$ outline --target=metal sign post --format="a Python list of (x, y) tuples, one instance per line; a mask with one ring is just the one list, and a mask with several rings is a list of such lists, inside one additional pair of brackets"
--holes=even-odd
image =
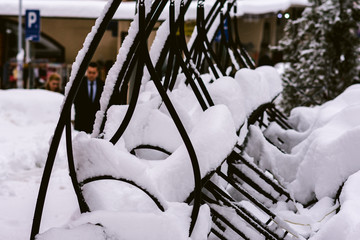
[(18, 25), (18, 53), (16, 58), (17, 60), (17, 86), (18, 88), (22, 88), (23, 86), (23, 57), (22, 38), (22, 0), (19, 0), (19, 6)]
[(26, 10), (25, 19), (25, 26), (26, 26), (25, 30), (26, 46), (26, 62), (28, 65), (29, 74), (29, 78), (27, 82), (27, 88), (33, 88), (33, 72), (31, 60), (31, 51), (30, 53), (31, 47), (31, 42), (29, 41), (39, 42), (40, 40), (40, 11), (38, 10)]

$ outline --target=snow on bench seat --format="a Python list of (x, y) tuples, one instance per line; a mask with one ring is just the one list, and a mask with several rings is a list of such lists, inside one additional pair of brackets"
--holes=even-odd
[(240, 86), (244, 95), (245, 106), (247, 115), (248, 116), (256, 109), (261, 105), (273, 101), (275, 97), (281, 93), (282, 89), (282, 82), (280, 77), (276, 69), (270, 66), (261, 66), (254, 70), (245, 68), (241, 69), (236, 73), (234, 78)]
[[(129, 125), (123, 135), (122, 141), (126, 149), (130, 151), (141, 145), (150, 145), (160, 147), (169, 152), (173, 152), (182, 144), (182, 140), (174, 123), (171, 118), (157, 109), (150, 104), (138, 104)], [(104, 139), (110, 139), (116, 131), (120, 124), (121, 119), (123, 119), (129, 106), (127, 105), (114, 105), (108, 110), (107, 117), (107, 121), (104, 130)]]
[[(183, 143), (166, 159), (157, 161), (145, 161), (138, 158), (119, 146), (114, 146), (106, 140), (100, 139), (90, 138), (85, 134), (78, 134), (74, 141), (74, 157), (78, 180), (80, 182), (95, 176), (110, 175), (116, 178), (122, 178), (130, 180), (142, 187), (146, 189), (159, 199), (162, 204), (167, 205), (165, 201), (174, 201), (181, 202), (185, 200), (194, 189), (194, 183), (192, 167), (187, 151)], [(209, 172), (216, 169), (231, 152), (236, 142), (237, 138), (233, 121), (229, 110), (224, 105), (219, 105), (210, 108), (202, 114), (202, 118), (190, 134), (190, 137), (198, 158), (202, 177), (206, 176)]]
[(190, 216), (192, 207), (184, 203), (171, 203), (169, 209), (164, 212), (145, 213), (143, 212), (129, 212), (125, 211), (121, 212), (109, 211), (105, 211), (101, 210), (82, 214), (74, 220), (61, 228), (53, 228), (43, 233), (37, 235), (36, 240), (77, 240), (81, 239), (92, 240), (104, 240), (113, 239), (150, 240), (198, 240), (205, 239), (208, 233), (211, 223), (209, 209), (207, 205), (203, 205), (200, 209), (199, 217), (190, 239), (189, 235)]
[[(261, 105), (271, 102), (282, 92), (282, 81), (276, 69), (270, 66), (261, 66), (254, 70), (245, 68), (237, 71), (234, 78), (228, 76), (220, 77), (211, 83), (204, 81), (211, 98), (215, 105), (223, 104), (227, 106), (230, 111), (237, 130), (242, 126), (248, 116)], [(183, 121), (186, 128), (191, 129), (194, 124), (199, 121), (202, 110), (194, 93), (189, 85), (185, 85), (185, 78), (179, 77), (175, 89), (168, 93), (176, 108), (180, 111), (180, 116)], [(150, 101), (159, 101), (157, 90), (152, 82), (147, 82), (142, 93), (140, 95), (140, 102), (144, 103)], [(167, 110), (162, 110), (165, 114)]]

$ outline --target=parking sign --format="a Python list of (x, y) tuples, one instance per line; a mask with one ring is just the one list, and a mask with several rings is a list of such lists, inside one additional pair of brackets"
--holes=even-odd
[(31, 40), (37, 42), (40, 40), (40, 11), (38, 10), (26, 10), (25, 19), (25, 26), (26, 24), (25, 30), (26, 40)]

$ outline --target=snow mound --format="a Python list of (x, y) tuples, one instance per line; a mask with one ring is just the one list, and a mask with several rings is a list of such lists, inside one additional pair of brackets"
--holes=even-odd
[[(60, 109), (64, 96), (58, 93), (51, 92), (46, 90), (24, 90), (16, 89), (14, 90), (0, 90), (0, 135), (7, 137), (6, 141), (0, 140), (0, 166), (1, 164), (0, 173), (5, 173), (8, 169), (7, 165), (15, 172), (21, 170), (28, 170), (41, 167), (44, 165), (47, 155), (49, 143), (54, 129), (58, 120)], [(59, 154), (65, 154), (61, 150)], [(12, 149), (12, 151), (7, 151), (7, 149)]]
[(354, 174), (350, 176), (344, 185), (342, 192), (340, 196), (340, 200), (341, 208), (338, 214), (336, 214), (333, 218), (329, 220), (327, 224), (323, 226), (315, 236), (310, 239), (313, 240), (317, 240), (338, 239), (349, 240), (358, 239), (360, 235), (360, 219), (359, 215), (360, 209), (360, 192), (358, 187), (360, 179), (360, 170)]
[[(169, 156), (165, 159), (147, 163), (119, 147), (114, 146), (106, 140), (90, 138), (85, 134), (78, 134), (73, 142), (74, 148), (74, 156), (78, 173), (78, 177), (79, 183), (94, 176), (100, 176), (107, 175), (130, 180), (141, 186), (154, 194), (163, 203), (162, 196), (169, 201), (184, 201), (189, 195), (194, 188), (193, 172), (189, 155), (183, 143)], [(190, 134), (190, 138), (195, 150), (200, 167), (201, 177), (203, 177), (211, 171), (216, 169), (222, 163), (232, 150), (237, 140), (235, 128), (229, 111), (224, 105), (218, 105), (209, 109), (203, 113), (201, 121), (195, 126)], [(154, 123), (165, 132), (167, 131), (161, 121)], [(148, 138), (149, 144), (153, 145), (157, 143), (159, 139), (153, 138), (155, 142)], [(139, 136), (144, 129), (135, 124), (135, 130), (140, 131)], [(172, 141), (171, 138), (163, 141)], [(147, 115), (145, 111), (141, 113)]]
[(49, 91), (36, 89), (27, 91), (19, 89), (11, 89), (9, 90), (0, 90), (0, 108), (1, 110), (0, 115), (2, 120), (7, 120), (9, 124), (20, 126), (25, 126), (27, 127), (40, 124), (47, 124), (57, 122), (60, 110), (60, 106), (62, 102), (64, 97), (62, 94)]
[[(287, 153), (282, 153), (274, 146), (265, 140), (260, 129), (256, 127), (251, 127), (250, 132), (249, 143), (247, 149), (248, 154), (254, 158), (265, 169), (270, 169), (287, 187), (292, 192), (295, 199), (303, 203), (307, 203), (315, 199), (321, 199), (325, 197), (335, 198), (339, 189), (348, 178), (351, 175), (360, 170), (360, 162), (358, 159), (360, 152), (357, 146), (360, 144), (360, 102), (354, 98), (360, 93), (360, 85), (353, 85), (342, 94), (335, 99), (315, 108), (303, 108), (294, 109), (290, 117), (292, 124), (299, 128), (294, 130), (282, 130), (274, 124), (264, 133), (271, 139), (280, 139), (289, 145), (285, 147)], [(260, 151), (254, 147), (260, 145)]]
[(237, 71), (234, 78), (240, 86), (244, 95), (243, 99), (244, 98), (247, 116), (249, 116), (255, 109), (261, 105), (272, 101), (282, 90), (282, 85), (281, 79), (276, 69), (270, 66), (262, 66), (255, 69), (255, 70), (244, 68)]
[(92, 240), (121, 239), (144, 240), (142, 239), (155, 240), (166, 240), (170, 239), (177, 240), (200, 240), (199, 235), (206, 236), (204, 229), (208, 231), (210, 224), (209, 213), (209, 208), (205, 205), (201, 206), (199, 224), (190, 239), (188, 236), (188, 227), (190, 223), (190, 219), (191, 207), (186, 204), (173, 203), (169, 209), (165, 212), (157, 213), (125, 212), (101, 211), (96, 211), (82, 214), (79, 218), (71, 222), (64, 228), (53, 228), (44, 233), (37, 235), (37, 240), (50, 240), (64, 239), (64, 237), (69, 240), (88, 239)]
[[(161, 147), (170, 152), (175, 151), (182, 141), (174, 123), (170, 117), (157, 109), (144, 104), (139, 104), (136, 108), (133, 116), (123, 136), (127, 150), (129, 151), (141, 145), (149, 145)], [(104, 139), (110, 139), (119, 127), (120, 123), (119, 119), (123, 119), (128, 108), (128, 105), (114, 105), (109, 110), (107, 116), (107, 122), (104, 131), (105, 132)]]

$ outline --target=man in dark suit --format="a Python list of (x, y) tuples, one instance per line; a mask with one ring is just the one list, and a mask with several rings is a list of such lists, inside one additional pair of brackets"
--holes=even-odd
[(97, 63), (91, 62), (88, 67), (86, 73), (86, 77), (83, 79), (74, 102), (75, 108), (75, 129), (79, 131), (84, 131), (87, 133), (91, 133), (93, 130), (93, 125), (95, 120), (95, 116), (96, 112), (100, 109), (100, 99), (104, 84), (98, 77), (98, 72)]

